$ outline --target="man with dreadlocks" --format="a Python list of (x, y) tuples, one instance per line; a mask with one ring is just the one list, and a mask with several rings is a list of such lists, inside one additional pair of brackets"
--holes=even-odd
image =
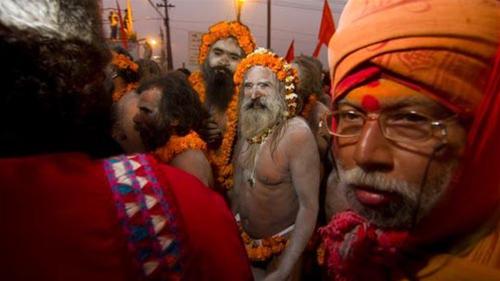
[[(207, 188), (192, 176), (177, 169), (160, 163), (153, 157), (144, 154), (124, 155), (101, 159), (113, 153), (110, 132), (111, 80), (105, 71), (110, 55), (101, 33), (98, 1), (66, 0), (1, 0), (0, 5), (0, 60), (6, 61), (15, 56), (16, 62), (2, 71), (4, 80), (0, 100), (0, 116), (4, 123), (0, 130), (0, 274), (2, 280), (18, 280), (126, 281), (141, 280), (251, 280), (251, 271), (233, 216), (221, 196)], [(187, 98), (192, 100), (197, 96), (192, 92)]]
[(297, 80), (297, 73), (284, 59), (265, 49), (257, 49), (240, 63), (235, 74), (235, 83), (241, 92), (240, 119), (240, 142), (238, 149), (235, 177), (235, 195), (232, 204), (246, 247), (247, 253), (252, 263), (252, 269), (256, 280), (297, 280), (300, 276), (301, 256), (314, 230), (318, 209), (319, 173), (319, 154), (313, 134), (304, 119), (294, 116), (297, 108), (297, 94), (294, 93)]
[(500, 5), (498, 1), (461, 1), (433, 0), (426, 1), (351, 1), (346, 5), (337, 30), (330, 42), (329, 60), (333, 84), (333, 120), (331, 129), (334, 136), (334, 151), (338, 172), (338, 183), (330, 186), (328, 197), (334, 215), (329, 225), (320, 230), (324, 245), (324, 261), (332, 280), (498, 280), (500, 276), (499, 210), (500, 190), (498, 175), (500, 152), (498, 147), (500, 103), (499, 65)]
[(297, 70), (299, 81), (297, 90), (298, 98), (298, 114), (306, 120), (314, 135), (317, 143), (321, 161), (321, 177), (322, 179), (325, 173), (325, 168), (330, 166), (328, 162), (328, 154), (331, 137), (322, 122), (323, 116), (327, 116), (330, 112), (327, 106), (320, 102), (320, 95), (322, 95), (322, 65), (320, 61), (310, 56), (300, 55), (293, 60), (292, 66)]
[(233, 167), (232, 163), (233, 153), (237, 137), (238, 109), (238, 98), (233, 81), (233, 75), (239, 62), (249, 53), (255, 49), (255, 43), (248, 27), (238, 22), (227, 22), (223, 21), (211, 26), (207, 33), (203, 35), (198, 59), (202, 72), (194, 72), (189, 79), (212, 118), (207, 119), (204, 128), (200, 133), (202, 138), (207, 142), (209, 150), (209, 159), (213, 168), (216, 188), (230, 189), (233, 185)]

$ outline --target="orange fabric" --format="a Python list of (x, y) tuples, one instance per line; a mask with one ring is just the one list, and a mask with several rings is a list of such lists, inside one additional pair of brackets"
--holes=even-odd
[(454, 103), (462, 113), (469, 113), (474, 111), (480, 102), (487, 76), (500, 34), (500, 3), (494, 0), (476, 1), (423, 0), (415, 1), (393, 0), (395, 1), (349, 1), (343, 12), (336, 34), (332, 38), (329, 45), (329, 63), (331, 71), (335, 98), (345, 93), (337, 90), (335, 86), (357, 67), (365, 63), (374, 64), (391, 73), (417, 83), (434, 90), (439, 96)]
[(477, 281), (498, 280), (500, 277), (500, 230), (498, 226), (490, 234), (483, 238), (471, 242), (472, 247), (456, 254), (444, 254), (435, 256), (430, 259), (427, 265), (418, 274), (418, 280), (427, 281)]

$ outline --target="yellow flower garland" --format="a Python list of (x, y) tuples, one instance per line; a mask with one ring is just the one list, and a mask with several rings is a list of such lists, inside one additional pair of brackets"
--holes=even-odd
[(298, 76), (297, 71), (293, 68), (283, 58), (264, 48), (259, 48), (250, 54), (244, 59), (239, 64), (234, 75), (234, 82), (238, 91), (243, 81), (245, 74), (251, 67), (258, 65), (266, 67), (272, 70), (277, 76), (277, 78), (285, 84), (285, 99), (288, 111), (283, 114), (290, 118), (296, 114), (298, 95), (294, 92), (295, 88), (298, 83)]
[(205, 143), (199, 136), (195, 131), (189, 131), (191, 132), (184, 136), (179, 136), (173, 135), (169, 140), (164, 146), (157, 149), (154, 153), (157, 158), (166, 163), (168, 163), (178, 155), (188, 150), (200, 150), (206, 153), (207, 147)]
[(233, 21), (229, 22), (223, 21), (212, 25), (209, 29), (209, 31), (202, 36), (201, 43), (199, 48), (199, 52), (198, 61), (201, 66), (208, 55), (211, 46), (217, 41), (224, 38), (233, 37), (237, 40), (239, 45), (245, 53), (245, 55), (250, 53), (254, 50), (256, 45), (253, 37), (248, 27), (244, 25), (239, 22)]
[[(232, 97), (225, 112), (227, 120), (226, 128), (221, 145), (217, 150), (208, 150), (208, 158), (214, 169), (214, 173), (217, 184), (229, 190), (233, 187), (233, 173), (234, 169), (231, 160), (233, 150), (237, 131), (238, 113), (238, 105), (239, 97), (236, 92)], [(205, 102), (206, 92), (203, 76), (200, 72), (194, 72), (189, 78), (190, 83), (198, 94), (201, 101), (203, 104)]]

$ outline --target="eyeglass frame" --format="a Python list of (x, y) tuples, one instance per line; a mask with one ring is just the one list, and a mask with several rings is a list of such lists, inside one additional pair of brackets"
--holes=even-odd
[[(335, 137), (344, 138), (353, 138), (361, 136), (364, 127), (367, 121), (377, 121), (380, 130), (385, 139), (397, 143), (408, 144), (408, 142), (402, 141), (400, 139), (388, 137), (385, 128), (387, 128), (387, 124), (382, 124), (381, 118), (379, 117), (383, 116), (384, 112), (377, 114), (377, 116), (371, 116), (358, 110), (353, 109), (349, 110), (337, 110), (329, 112), (323, 115), (318, 123), (318, 127), (321, 128), (326, 127), (327, 133)], [(345, 135), (334, 132), (332, 130), (328, 125), (328, 121), (327, 118), (333, 118), (337, 112), (348, 112), (350, 111), (359, 116), (363, 119), (363, 122), (358, 133), (357, 134)], [(421, 113), (415, 110), (407, 110), (406, 113), (415, 114), (427, 118), (431, 129), (429, 132), (427, 137), (423, 139), (417, 140), (417, 142), (424, 142), (437, 135), (434, 133), (436, 128), (441, 130), (439, 138), (441, 139), (441, 143), (447, 143), (448, 129), (446, 123), (456, 121), (458, 115), (454, 114), (443, 119), (436, 119), (431, 117), (426, 114)], [(355, 139), (357, 143), (360, 139)]]

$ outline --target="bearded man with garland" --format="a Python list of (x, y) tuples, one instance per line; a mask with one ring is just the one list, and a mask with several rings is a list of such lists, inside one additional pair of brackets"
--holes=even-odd
[(167, 74), (143, 83), (137, 88), (138, 102), (138, 112), (133, 119), (136, 129), (140, 135), (146, 151), (153, 151), (155, 156), (162, 161), (187, 172), (199, 179), (202, 183), (208, 186), (213, 186), (213, 177), (211, 168), (206, 156), (206, 144), (196, 133), (207, 114), (200, 102), (196, 93), (191, 87), (183, 74), (176, 72), (169, 72)]
[(304, 119), (294, 116), (297, 108), (297, 96), (294, 92), (297, 80), (297, 73), (284, 59), (265, 49), (258, 49), (240, 63), (235, 74), (235, 84), (240, 88), (242, 100), (240, 104), (240, 142), (237, 153), (233, 207), (252, 266), (255, 280), (296, 280), (300, 279), (301, 256), (313, 232), (318, 212), (319, 170), (319, 154), (313, 134)]
[(500, 45), (500, 3), (496, 1), (458, 1), (434, 0), (430, 1), (396, 3), (388, 1), (383, 3), (351, 1), (345, 7), (337, 30), (330, 42), (329, 60), (333, 84), (333, 110), (332, 133), (334, 137), (333, 149), (337, 163), (338, 179), (330, 183), (327, 203), (333, 216), (329, 225), (320, 230), (324, 245), (324, 261), (332, 280), (498, 280), (500, 276), (499, 210), (500, 190), (498, 178), (500, 125)]
[(238, 230), (231, 213), (223, 199), (190, 175), (174, 168), (159, 163), (151, 156), (140, 154), (101, 159), (113, 153), (110, 134), (111, 78), (105, 69), (110, 59), (110, 54), (102, 36), (98, 1), (67, 0), (24, 1), (2, 0), (0, 5), (0, 57), (4, 62), (15, 56), (16, 62), (3, 71), (3, 89), (0, 99), (2, 120), (8, 120), (0, 130), (0, 275), (3, 280), (107, 280), (251, 280), (251, 273)]
[(211, 117), (206, 120), (204, 128), (200, 132), (201, 137), (206, 141), (209, 149), (209, 160), (212, 165), (215, 181), (215, 185), (218, 190), (224, 190), (231, 189), (233, 185), (233, 152), (237, 137), (238, 111), (238, 96), (233, 81), (233, 75), (240, 61), (255, 49), (255, 42), (248, 27), (239, 22), (227, 22), (223, 21), (211, 26), (206, 34), (202, 38), (198, 60), (202, 71), (191, 74), (189, 79)]

